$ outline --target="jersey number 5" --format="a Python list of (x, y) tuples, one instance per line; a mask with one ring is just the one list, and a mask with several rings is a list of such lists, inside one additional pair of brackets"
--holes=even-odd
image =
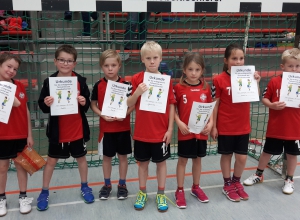
[(187, 99), (185, 93), (183, 96), (183, 103), (186, 104), (187, 103)]

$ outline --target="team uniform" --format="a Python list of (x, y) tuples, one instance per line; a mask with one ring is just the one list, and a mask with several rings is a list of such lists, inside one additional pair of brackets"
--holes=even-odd
[[(139, 97), (135, 105), (136, 117), (134, 133), (133, 139), (135, 140), (134, 147), (134, 155), (136, 160), (141, 161), (147, 161), (152, 158), (152, 162), (161, 162), (165, 160), (170, 157), (170, 145), (167, 146), (162, 140), (164, 136), (168, 129), (169, 121), (169, 106), (176, 103), (173, 92), (173, 87), (171, 81), (170, 84), (168, 94), (168, 98), (166, 106), (166, 110), (165, 114), (147, 111), (140, 110), (140, 101), (141, 97)], [(144, 75), (144, 71), (135, 74), (132, 78), (132, 95), (137, 88), (139, 84), (143, 82)]]
[(16, 85), (16, 90), (15, 97), (20, 101), (21, 105), (18, 107), (12, 107), (9, 119), (7, 124), (0, 122), (0, 159), (7, 159), (16, 158), (18, 152), (22, 152), (27, 143), (28, 131), (28, 122), (27, 107), (27, 103), (28, 99), (26, 95), (26, 91), (22, 83), (16, 80), (12, 79), (12, 83)]
[(248, 150), (249, 134), (251, 130), (250, 121), (250, 102), (240, 103), (232, 103), (232, 96), (230, 74), (224, 71), (222, 73), (213, 79), (213, 85), (211, 88), (212, 98), (219, 98), (219, 105), (216, 124), (218, 131), (218, 153), (223, 154), (230, 154), (235, 153), (242, 154), (246, 155)]
[[(187, 85), (178, 84), (174, 86), (174, 92), (177, 103), (177, 109), (180, 120), (184, 122), (187, 126), (190, 116), (190, 112), (192, 108), (193, 102), (197, 102), (208, 103), (212, 102), (211, 92), (209, 86), (204, 90), (203, 87), (203, 83), (200, 82), (196, 85), (190, 85), (185, 82)], [(186, 158), (193, 158), (202, 157), (206, 156), (207, 142), (208, 136), (201, 134), (197, 134), (191, 133), (184, 136), (178, 129), (178, 156)]]
[[(87, 151), (86, 147), (86, 143), (90, 138), (90, 132), (88, 122), (86, 117), (85, 112), (87, 112), (90, 105), (90, 98), (89, 100), (90, 93), (88, 88), (86, 84), (86, 78), (74, 72), (72, 74), (73, 77), (77, 77), (77, 94), (85, 97), (86, 101), (85, 107), (78, 104), (78, 114), (65, 115), (59, 116), (52, 116), (49, 114), (49, 118), (47, 126), (47, 136), (49, 140), (49, 145), (48, 156), (54, 158), (60, 158), (65, 159), (70, 157), (70, 155), (75, 158), (79, 158), (86, 155)], [(50, 96), (49, 83), (49, 78), (44, 80), (44, 81), (40, 96), (38, 102), (40, 108), (44, 113), (50, 113), (50, 108), (44, 102), (45, 97)], [(51, 77), (57, 77), (58, 71), (50, 76)]]
[[(130, 115), (127, 115), (123, 121), (116, 121), (108, 122), (101, 117), (99, 118), (100, 130), (98, 140), (99, 144), (99, 148), (100, 154), (104, 153), (103, 154), (108, 157), (114, 157), (118, 153), (121, 155), (131, 154), (132, 152), (131, 142), (130, 123)], [(98, 106), (101, 111), (103, 105), (107, 83), (107, 79), (104, 77), (95, 84), (93, 88), (91, 99), (98, 102)], [(130, 84), (119, 77), (116, 82), (126, 84)], [(131, 92), (131, 85), (129, 88)], [(121, 104), (119, 100), (119, 105)]]
[[(300, 155), (299, 147), (300, 130), (299, 126), (295, 125), (300, 119), (300, 109), (296, 108), (285, 107), (284, 109), (280, 110), (276, 110), (269, 108), (269, 117), (266, 134), (266, 141), (264, 147), (264, 152), (270, 154), (274, 155), (278, 155), (282, 153), (284, 148), (285, 153), (293, 155)], [(279, 101), (281, 85), (282, 80), (282, 76), (276, 76), (270, 80), (263, 94), (263, 98), (266, 98), (270, 100), (271, 103)]]

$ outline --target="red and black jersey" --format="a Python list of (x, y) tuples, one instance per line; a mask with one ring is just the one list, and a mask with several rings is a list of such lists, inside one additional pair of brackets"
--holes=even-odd
[[(140, 110), (140, 101), (141, 97), (139, 97), (135, 105), (136, 116), (134, 134), (134, 138), (132, 139), (150, 143), (155, 143), (162, 142), (164, 136), (168, 129), (169, 121), (169, 108), (170, 104), (175, 104), (176, 102), (173, 91), (173, 87), (171, 81), (170, 83), (166, 108), (166, 113), (160, 113)], [(144, 71), (135, 74), (132, 78), (132, 95), (138, 87), (138, 85), (142, 83), (144, 78)]]
[[(281, 139), (286, 140), (299, 140), (300, 136), (300, 128), (297, 124), (300, 120), (300, 109), (298, 108), (285, 107), (284, 109), (280, 110), (276, 110), (269, 108), (269, 118), (267, 128), (266, 137)], [(277, 76), (272, 78), (265, 89), (263, 94), (263, 98), (269, 99), (271, 103), (278, 102), (280, 97), (280, 93), (282, 78), (282, 76)]]
[[(100, 126), (99, 141), (103, 138), (102, 137), (103, 132), (119, 132), (126, 131), (130, 130), (130, 115), (127, 115), (125, 119), (122, 121), (118, 121), (108, 122), (101, 117), (100, 116), (99, 122)], [(107, 84), (107, 80), (105, 77), (101, 79), (94, 85), (92, 93), (91, 100), (97, 101), (98, 103), (98, 107), (102, 112), (102, 108), (104, 100)], [(117, 81), (116, 82), (127, 84), (129, 84), (128, 82), (123, 79), (119, 77)]]
[(15, 97), (20, 101), (21, 105), (18, 107), (12, 107), (11, 113), (7, 124), (0, 122), (0, 140), (8, 140), (23, 139), (28, 137), (28, 123), (27, 106), (27, 102), (28, 100), (26, 95), (26, 91), (22, 83), (16, 80), (12, 80), (12, 81), (16, 86), (16, 90)]
[[(190, 113), (192, 108), (193, 102), (197, 102), (208, 103), (212, 102), (212, 100), (210, 88), (208, 84), (207, 85), (206, 89), (203, 89), (203, 83), (200, 82), (198, 85), (184, 85), (178, 84), (174, 86), (174, 92), (177, 103), (177, 110), (180, 120), (186, 124), (187, 126), (189, 121)], [(201, 134), (195, 134), (191, 133), (187, 135), (183, 135), (178, 129), (178, 140), (189, 140), (194, 138), (202, 140), (207, 140), (209, 136), (206, 136), (200, 133)]]
[(213, 80), (213, 85), (211, 88), (213, 98), (219, 98), (219, 105), (217, 117), (217, 127), (219, 135), (239, 135), (246, 134), (250, 133), (251, 129), (250, 122), (250, 102), (240, 103), (232, 103), (232, 94), (231, 85), (230, 74), (226, 72), (222, 72), (220, 75), (216, 76)]
[[(82, 120), (81, 116), (78, 112), (77, 114), (73, 114), (67, 115), (57, 116), (59, 117), (58, 120), (60, 129), (59, 130), (59, 143), (69, 142), (77, 140), (83, 138), (83, 135)], [(77, 96), (79, 96), (80, 92), (80, 85), (77, 81)], [(73, 72), (72, 75), (72, 76), (76, 76)], [(79, 102), (78, 105), (80, 105)]]

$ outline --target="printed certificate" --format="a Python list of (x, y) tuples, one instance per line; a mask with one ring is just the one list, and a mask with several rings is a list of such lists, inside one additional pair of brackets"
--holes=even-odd
[(193, 133), (198, 134), (203, 130), (207, 123), (213, 111), (216, 102), (209, 103), (193, 102), (188, 124), (189, 131)]
[(127, 102), (127, 96), (129, 85), (108, 80), (105, 95), (103, 104), (102, 109), (102, 115), (113, 117), (121, 118), (125, 118), (126, 117), (127, 109), (128, 109)]
[(0, 98), (2, 105), (1, 103), (0, 116), (0, 122), (7, 124), (9, 119), (13, 104), (16, 91), (16, 85), (12, 83), (4, 81), (0, 81)]
[(299, 108), (300, 102), (300, 75), (299, 73), (283, 72), (282, 78), (282, 82), (280, 92), (280, 97), (279, 101), (281, 102), (285, 102), (287, 107)]
[(144, 74), (144, 78), (143, 82), (147, 85), (148, 89), (148, 91), (144, 92), (141, 97), (140, 108), (140, 110), (155, 112), (161, 113), (165, 113), (166, 111), (166, 106), (168, 99), (168, 97), (170, 82), (171, 77), (167, 75), (148, 73), (150, 72), (145, 72)]
[(254, 78), (255, 66), (232, 66), (231, 69), (231, 80), (232, 98), (232, 102), (235, 103), (248, 102), (252, 102), (259, 101), (259, 96), (258, 91), (257, 82)]
[(50, 96), (54, 97), (54, 101), (52, 105), (50, 107), (52, 116), (75, 114), (79, 113), (78, 112), (78, 102), (77, 98), (78, 96), (77, 81), (77, 77), (49, 77)]

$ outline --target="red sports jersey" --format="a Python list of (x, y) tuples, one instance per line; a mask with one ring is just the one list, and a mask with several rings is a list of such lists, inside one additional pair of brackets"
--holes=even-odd
[[(181, 121), (188, 125), (190, 114), (194, 100), (196, 102), (208, 103), (212, 102), (212, 100), (210, 88), (207, 83), (207, 87), (204, 91), (203, 88), (203, 83), (196, 85), (185, 86), (185, 85), (178, 84), (174, 86), (174, 92), (177, 103), (177, 110)], [(206, 136), (200, 133), (201, 134), (195, 134), (191, 133), (187, 135), (183, 135), (178, 128), (178, 140), (189, 140), (194, 138), (202, 140), (207, 140), (209, 136)]]
[[(300, 136), (300, 128), (297, 124), (300, 120), (300, 108), (293, 108), (287, 107), (281, 110), (269, 109), (269, 118), (267, 128), (266, 137), (281, 139), (286, 140), (299, 140)], [(279, 101), (282, 77), (278, 76), (271, 79), (266, 88), (263, 94), (263, 98), (269, 99), (272, 103)]]
[[(82, 118), (81, 117), (81, 116), (79, 109), (77, 114), (66, 115), (58, 116), (59, 126), (59, 143), (70, 142), (83, 138)], [(81, 94), (80, 93), (80, 85), (77, 81), (77, 90), (78, 88), (77, 95)], [(74, 72), (71, 76), (75, 76)], [(78, 105), (80, 105), (79, 102)]]
[[(108, 122), (101, 117), (100, 117), (99, 121), (100, 127), (99, 137), (99, 141), (101, 140), (104, 132), (119, 132), (126, 131), (130, 130), (130, 115), (127, 115), (125, 119), (122, 121), (118, 121)], [(104, 77), (95, 84), (93, 89), (92, 94), (91, 100), (95, 100), (98, 101), (98, 106), (100, 110), (101, 112), (104, 100), (107, 85), (107, 81)], [(117, 81), (117, 82), (126, 84), (130, 84), (127, 82), (123, 79), (119, 77)]]
[(219, 98), (219, 105), (217, 117), (217, 127), (219, 135), (241, 135), (250, 133), (251, 129), (250, 124), (250, 102), (240, 103), (232, 103), (232, 95), (230, 75), (226, 72), (222, 72), (222, 73), (213, 79), (212, 94), (213, 98)]
[[(132, 139), (150, 143), (155, 143), (162, 142), (164, 136), (168, 129), (169, 121), (169, 108), (170, 104), (175, 104), (176, 102), (173, 92), (173, 87), (171, 82), (170, 82), (167, 105), (166, 106), (166, 114), (147, 111), (140, 110), (140, 96), (135, 105), (136, 116), (135, 125), (134, 136)], [(144, 75), (144, 71), (135, 74), (132, 78), (132, 94), (134, 93), (139, 84), (143, 82)]]
[(28, 137), (28, 125), (27, 106), (27, 102), (28, 100), (26, 95), (26, 91), (22, 83), (16, 80), (13, 80), (13, 83), (17, 86), (15, 96), (21, 103), (22, 104), (18, 107), (12, 107), (11, 113), (7, 124), (0, 122), (0, 140), (6, 140), (23, 139)]

